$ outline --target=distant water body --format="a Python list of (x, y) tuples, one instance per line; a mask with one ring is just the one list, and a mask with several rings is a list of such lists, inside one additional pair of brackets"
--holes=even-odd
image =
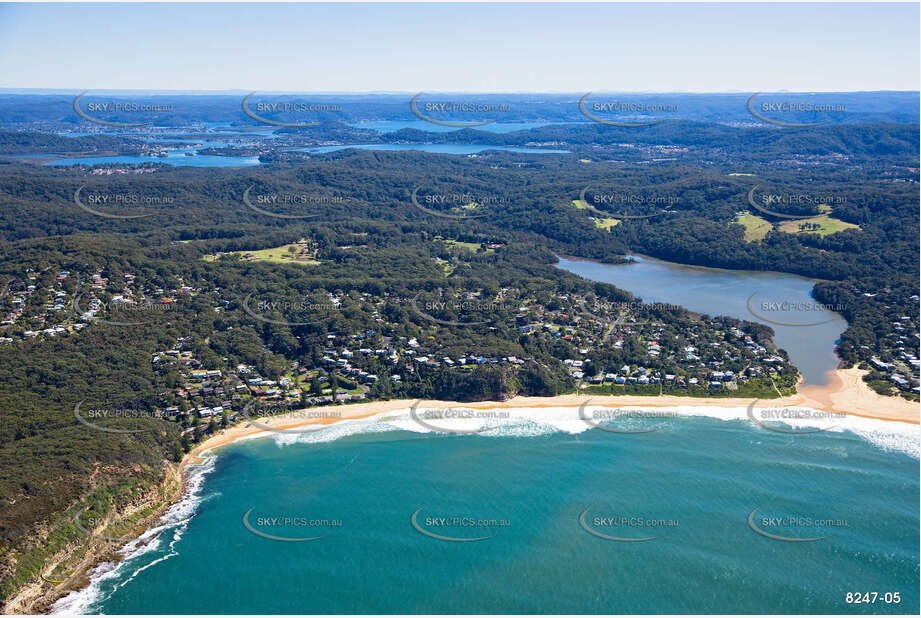
[[(385, 120), (360, 122), (350, 124), (353, 128), (370, 129), (385, 133), (394, 132), (406, 128), (435, 133), (443, 133), (461, 130), (466, 127), (459, 127), (445, 126), (425, 121), (421, 120)], [(497, 133), (507, 133), (554, 125), (590, 124), (589, 123), (569, 122), (510, 122), (494, 123), (470, 128), (476, 130)]]
[(557, 266), (589, 280), (609, 283), (634, 294), (645, 302), (668, 303), (713, 316), (725, 316), (761, 323), (775, 329), (774, 342), (789, 354), (791, 360), (803, 376), (805, 385), (827, 384), (828, 373), (837, 367), (839, 360), (834, 351), (835, 346), (848, 324), (840, 315), (817, 303), (810, 295), (816, 280), (785, 273), (754, 271), (738, 271), (688, 266), (645, 257), (631, 256), (636, 263), (612, 265), (583, 260), (562, 259)]
[(495, 150), (531, 154), (566, 154), (571, 151), (565, 150), (542, 148), (530, 148), (475, 144), (351, 144), (347, 145), (323, 146), (300, 149), (297, 151), (320, 153), (330, 152), (352, 148), (366, 150), (401, 151), (419, 151), (431, 153), (462, 155), (476, 154), (488, 150)]
[[(193, 490), (143, 542), (131, 544), (122, 563), (97, 569), (91, 586), (60, 601), (54, 611), (113, 614), (228, 613), (277, 614), (304, 613), (870, 613), (917, 614), (919, 609), (918, 498), (917, 427), (858, 418), (854, 430), (791, 435), (754, 427), (738, 410), (735, 419), (685, 416), (653, 421), (658, 431), (627, 436), (596, 429), (567, 430), (534, 420), (505, 424), (479, 435), (451, 436), (408, 429), (407, 423), (373, 418), (344, 423), (305, 436), (252, 440), (225, 447), (193, 480)], [(879, 600), (873, 605), (849, 604), (847, 594), (876, 591)], [(779, 536), (818, 539), (804, 542), (777, 540), (755, 530)], [(293, 543), (279, 538), (317, 538)]]
[[(181, 166), (206, 167), (242, 167), (257, 166), (261, 164), (258, 157), (227, 156), (198, 154), (198, 150), (210, 147), (219, 147), (227, 145), (206, 143), (198, 146), (166, 150), (166, 157), (133, 155), (120, 155), (89, 157), (57, 158), (44, 164), (50, 166), (95, 165), (100, 164), (143, 164), (158, 163)], [(495, 150), (529, 154), (565, 154), (571, 151), (546, 148), (531, 148), (476, 144), (348, 144), (344, 145), (310, 147), (293, 150), (293, 152), (326, 153), (352, 148), (364, 150), (399, 151), (419, 151), (433, 153), (460, 155), (476, 154), (488, 150)], [(145, 140), (151, 142), (196, 142), (196, 140), (158, 138)]]
[(165, 149), (165, 157), (141, 155), (124, 155), (66, 158), (57, 159), (44, 164), (51, 166), (89, 165), (118, 163), (133, 164), (158, 163), (182, 166), (205, 167), (242, 167), (260, 165), (259, 157), (246, 157), (211, 155), (199, 154), (200, 150), (208, 148), (221, 148), (232, 145), (228, 142), (196, 139), (191, 139), (179, 133), (169, 135), (160, 133), (155, 136), (147, 136), (144, 141), (151, 143), (169, 142), (190, 145)]
[(89, 157), (67, 158), (57, 159), (44, 164), (50, 166), (61, 166), (111, 164), (165, 164), (179, 166), (206, 167), (245, 167), (261, 165), (258, 157), (242, 157), (211, 155), (192, 154), (187, 156), (184, 151), (174, 151), (168, 151), (167, 157), (124, 155)]

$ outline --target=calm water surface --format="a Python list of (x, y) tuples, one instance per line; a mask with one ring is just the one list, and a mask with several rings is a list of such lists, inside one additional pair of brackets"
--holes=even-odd
[[(241, 443), (221, 451), (189, 514), (161, 530), (151, 549), (136, 553), (82, 594), (83, 605), (60, 603), (57, 608), (109, 614), (168, 613), (888, 613), (918, 613), (919, 461), (905, 453), (888, 451), (848, 431), (792, 436), (755, 428), (749, 422), (685, 416), (667, 421), (660, 431), (629, 437), (594, 429), (573, 435), (532, 425), (493, 435), (451, 436), (417, 433), (378, 425), (325, 443), (320, 436), (283, 446), (268, 438)], [(848, 605), (847, 591), (901, 592), (901, 604)], [(791, 537), (828, 537), (814, 542), (779, 542), (753, 531), (746, 522), (753, 509), (760, 507), (756, 526)], [(823, 519), (822, 526), (769, 527), (761, 516)], [(416, 523), (424, 531), (454, 538), (490, 537), (473, 543), (438, 540), (414, 529), (410, 517), (420, 509)], [(592, 534), (578, 522), (583, 511), (588, 530), (623, 538), (658, 537), (644, 542), (611, 541)], [(254, 531), (282, 538), (323, 537), (315, 541), (285, 542), (257, 535), (242, 524), (245, 513)], [(458, 518), (450, 526), (437, 519)]]
[[(419, 119), (415, 120), (384, 120), (353, 123), (349, 125), (356, 128), (374, 130), (385, 133), (392, 132), (407, 128), (415, 129), (427, 132), (438, 133), (443, 133), (462, 130), (462, 128), (439, 125)], [(567, 124), (589, 124), (587, 123), (574, 123), (552, 122), (507, 122), (495, 123), (472, 128), (476, 130), (480, 130), (495, 133), (507, 133), (547, 126)]]
[[(841, 316), (818, 305), (811, 295), (815, 280), (784, 273), (723, 270), (681, 265), (646, 257), (632, 256), (636, 263), (617, 265), (602, 264), (590, 261), (561, 259), (558, 267), (590, 280), (609, 283), (628, 291), (645, 301), (679, 305), (693, 311), (714, 316), (722, 315), (766, 324), (775, 330), (775, 344), (788, 352), (791, 360), (803, 376), (805, 385), (818, 385), (827, 383), (827, 373), (837, 368), (838, 360), (833, 348), (848, 324)], [(796, 303), (795, 308), (787, 309), (774, 303)]]
[(496, 150), (532, 154), (565, 154), (571, 151), (542, 148), (526, 148), (490, 145), (466, 144), (351, 144), (347, 145), (325, 146), (300, 149), (296, 151), (321, 153), (330, 152), (351, 148), (368, 150), (405, 151), (419, 151), (433, 153), (463, 155), (474, 154), (488, 150)]

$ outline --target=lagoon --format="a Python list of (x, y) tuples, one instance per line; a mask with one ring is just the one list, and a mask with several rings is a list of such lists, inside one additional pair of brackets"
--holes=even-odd
[[(645, 301), (679, 305), (693, 311), (714, 316), (726, 316), (765, 324), (775, 330), (774, 342), (789, 354), (791, 360), (803, 376), (803, 385), (825, 385), (828, 380), (828, 373), (837, 368), (839, 360), (833, 350), (841, 334), (847, 327), (846, 321), (838, 314), (818, 306), (810, 294), (816, 280), (785, 273), (757, 271), (738, 271), (682, 265), (642, 256), (630, 256), (636, 263), (612, 265), (583, 260), (560, 259), (558, 267), (587, 279), (612, 284), (631, 293)], [(797, 309), (785, 309), (776, 303), (796, 303)]]

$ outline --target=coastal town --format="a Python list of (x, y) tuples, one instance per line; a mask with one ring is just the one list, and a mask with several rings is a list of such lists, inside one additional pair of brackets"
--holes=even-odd
[[(520, 368), (548, 363), (527, 350), (555, 349), (561, 373), (569, 377), (574, 391), (595, 394), (742, 396), (749, 387), (790, 392), (798, 374), (784, 354), (774, 348), (763, 327), (726, 318), (695, 316), (692, 322), (672, 323), (656, 316), (656, 312), (679, 310), (634, 302), (612, 302), (575, 294), (561, 294), (548, 303), (514, 288), (502, 288), (491, 297), (482, 290), (465, 291), (457, 299), (458, 308), (499, 310), (482, 323), (472, 314), (454, 322), (435, 317), (439, 304), (418, 296), (357, 294), (340, 291), (326, 292), (327, 323), (352, 324), (354, 329), (319, 330), (315, 323), (310, 333), (291, 331), (300, 348), (311, 352), (282, 356), (262, 342), (263, 353), (284, 362), (248, 363), (236, 354), (215, 354), (214, 339), (258, 332), (280, 315), (255, 311), (270, 304), (247, 306), (238, 295), (222, 289), (206, 290), (177, 281), (174, 287), (164, 288), (143, 284), (133, 273), (79, 272), (51, 269), (27, 273), (9, 285), (4, 300), (3, 343), (60, 336), (73, 336), (87, 328), (124, 328), (177, 317), (194, 298), (206, 299), (213, 312), (233, 321), (209, 339), (190, 333), (175, 338), (173, 345), (152, 352), (149, 363), (159, 385), (157, 407), (144, 413), (180, 423), (192, 442), (239, 419), (246, 405), (270, 414), (308, 407), (413, 396), (420, 384), (446, 372), (470, 373), (480, 368)], [(465, 334), (479, 328), (490, 332), (500, 327), (515, 344), (503, 352), (501, 343), (481, 347), (463, 343)], [(341, 319), (346, 312), (354, 317), (345, 323)]]
[(0, 5), (0, 301), (0, 614), (72, 616), (699, 616), (918, 615), (921, 370), (919, 48), (921, 3), (775, 3), (388, 3), (60, 4), (30, 1)]
[[(502, 308), (503, 327), (515, 330), (524, 347), (553, 345), (576, 390), (593, 393), (730, 395), (751, 381), (777, 385), (796, 373), (787, 359), (766, 341), (764, 332), (747, 330), (741, 322), (699, 315), (693, 327), (681, 328), (657, 318), (641, 303), (606, 303), (586, 297), (562, 295), (549, 304), (522, 296), (518, 289), (504, 288), (491, 298), (484, 298), (481, 290), (468, 292), (459, 300), (467, 306)], [(172, 418), (218, 416), (238, 412), (245, 399), (310, 406), (407, 395), (420, 377), (443, 371), (468, 371), (481, 366), (517, 366), (538, 362), (520, 349), (502, 354), (496, 349), (464, 349), (451, 344), (451, 332), (464, 333), (463, 319), (454, 328), (441, 323), (411, 298), (398, 295), (374, 296), (367, 294), (354, 297), (372, 327), (356, 332), (326, 331), (313, 355), (289, 359), (289, 371), (264, 375), (240, 362), (205, 368), (191, 353), (191, 337), (178, 341), (174, 349), (158, 351), (151, 360), (161, 375), (175, 365), (183, 384), (164, 396), (159, 414)], [(178, 279), (170, 289), (142, 284), (133, 273), (110, 274), (100, 270), (82, 274), (48, 268), (41, 272), (27, 271), (7, 284), (1, 300), (0, 344), (75, 333), (93, 324), (108, 328), (143, 323), (169, 311), (180, 310), (182, 300), (198, 296), (203, 291)], [(873, 378), (890, 385), (891, 392), (916, 397), (920, 391), (917, 326), (908, 315), (894, 321), (881, 351), (864, 346)], [(206, 293), (217, 313), (241, 308), (238, 297), (225, 289)], [(387, 320), (386, 306), (397, 307), (412, 319), (412, 328)], [(353, 300), (342, 291), (327, 293), (329, 307), (337, 311)], [(266, 318), (256, 312), (253, 327)]]

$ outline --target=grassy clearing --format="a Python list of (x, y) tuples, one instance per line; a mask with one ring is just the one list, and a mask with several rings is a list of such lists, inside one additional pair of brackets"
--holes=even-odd
[(760, 241), (772, 230), (772, 224), (764, 218), (751, 214), (748, 210), (738, 216), (735, 223), (745, 226), (745, 238), (746, 242)]
[[(273, 263), (292, 263), (312, 265), (321, 264), (315, 258), (316, 252), (303, 241), (299, 242), (261, 250), (241, 251), (228, 253), (227, 255), (239, 255), (248, 261), (263, 261)], [(218, 255), (207, 255), (204, 259), (210, 261), (217, 259)]]
[[(478, 243), (466, 242), (448, 239), (439, 239), (449, 246), (462, 248), (474, 253), (479, 252), (482, 246)], [(496, 249), (486, 248), (484, 253), (494, 253)]]
[(752, 177), (756, 176), (756, 174), (750, 173), (730, 173), (727, 175), (737, 177)]
[(823, 214), (818, 216), (806, 219), (786, 221), (780, 224), (780, 231), (793, 234), (817, 234), (824, 237), (839, 232), (850, 229), (861, 229), (858, 225), (848, 223), (832, 217), (826, 214)]
[[(608, 217), (592, 217), (595, 225), (598, 228), (610, 231), (610, 229), (619, 224), (621, 220)], [(583, 210), (590, 210), (594, 211), (594, 209), (590, 209), (583, 201), (577, 199), (572, 201), (572, 205), (578, 209)]]
[(595, 226), (601, 229), (609, 230), (620, 223), (620, 220), (612, 218), (594, 218)]

